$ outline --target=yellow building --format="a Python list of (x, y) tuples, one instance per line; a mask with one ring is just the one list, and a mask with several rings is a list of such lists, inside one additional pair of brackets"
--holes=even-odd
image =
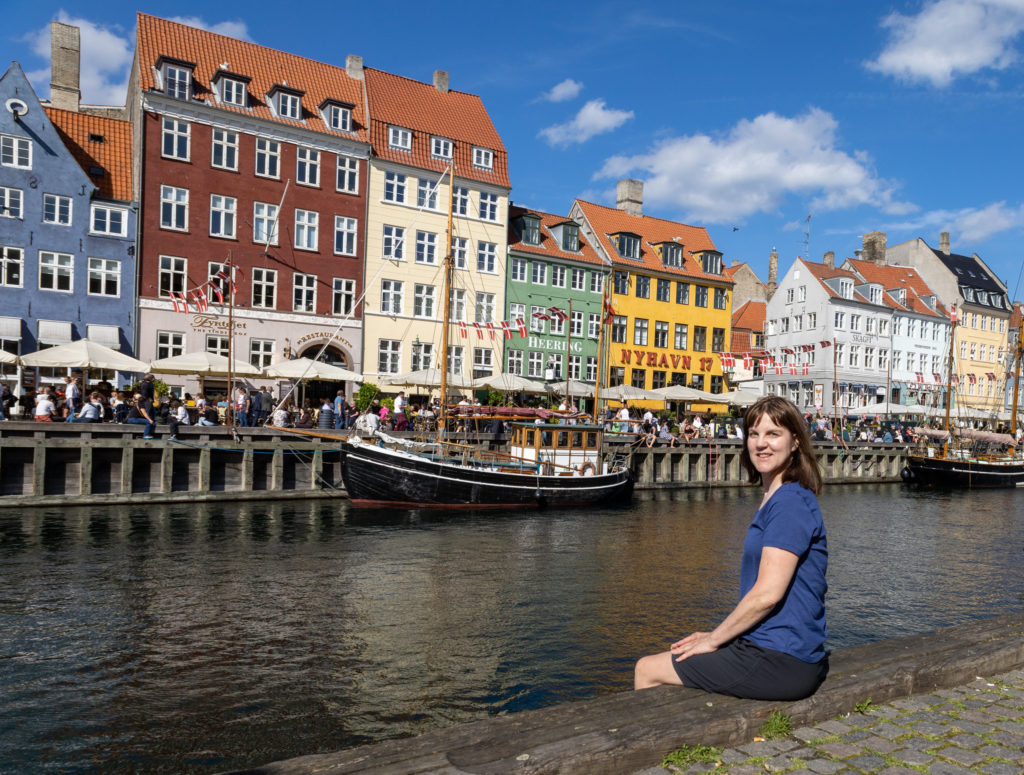
[(705, 229), (642, 215), (641, 209), (642, 185), (639, 181), (619, 181), (617, 207), (611, 208), (576, 199), (569, 216), (580, 223), (589, 242), (611, 265), (611, 302), (614, 312), (609, 338), (608, 385), (626, 384), (649, 390), (677, 383), (712, 392), (724, 392), (725, 384), (720, 355), (730, 347), (732, 281), (725, 275), (721, 253), (716, 249)]
[(367, 68), (365, 72), (371, 123), (373, 154), (369, 166), (365, 276), (363, 373), (371, 383), (408, 371), (441, 366), (443, 269), (447, 249), (447, 220), (450, 190), (449, 165), (455, 164), (453, 243), (455, 266), (451, 295), (451, 329), (449, 333), (449, 370), (470, 379), (500, 371), (503, 342), (499, 325), (495, 333), (489, 325), (501, 320), (505, 305), (505, 283), (509, 181), (506, 150), (479, 97), (449, 90), (447, 73), (436, 71), (432, 85)]

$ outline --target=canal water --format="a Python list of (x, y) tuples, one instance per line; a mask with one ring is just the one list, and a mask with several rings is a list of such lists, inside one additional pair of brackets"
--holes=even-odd
[[(398, 737), (484, 717), (627, 690), (636, 657), (666, 647), (677, 636), (714, 625), (736, 601), (741, 541), (759, 498), (757, 489), (679, 492), (638, 498), (631, 508), (505, 513), (355, 512), (344, 503), (322, 501), (44, 509), (0, 513), (0, 772), (210, 773)], [(830, 546), (828, 616), (832, 649), (926, 630), (1024, 608), (1024, 491), (945, 493), (911, 490), (896, 484), (828, 487), (821, 500)]]

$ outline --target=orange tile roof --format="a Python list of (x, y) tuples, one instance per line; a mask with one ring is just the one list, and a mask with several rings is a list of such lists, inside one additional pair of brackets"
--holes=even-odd
[[(904, 309), (920, 314), (938, 316), (948, 316), (948, 311), (917, 271), (911, 267), (889, 265), (879, 266), (873, 262), (862, 259), (846, 259), (849, 263), (864, 280), (871, 283), (878, 283), (887, 293), (883, 296), (886, 306), (897, 309)], [(902, 288), (906, 289), (906, 304), (900, 305), (888, 292)], [(921, 299), (926, 296), (936, 296), (936, 304), (934, 310)]]
[(757, 332), (763, 332), (765, 328), (766, 314), (766, 303), (762, 301), (748, 300), (732, 314), (732, 330), (741, 329)]
[[(132, 168), (131, 157), (132, 139), (130, 122), (45, 106), (44, 109), (62, 140), (78, 163), (97, 187), (100, 197), (129, 202), (132, 198)], [(93, 168), (100, 168), (104, 173), (96, 174), (89, 172)]]
[[(453, 153), (457, 176), (510, 188), (506, 149), (479, 96), (453, 90), (442, 92), (430, 84), (367, 67), (365, 73), (372, 126), (371, 139), (374, 153), (380, 158), (442, 173), (447, 167), (447, 161), (431, 157), (431, 136), (438, 136), (453, 140)], [(388, 140), (388, 126), (397, 126), (412, 130), (411, 150), (407, 151), (389, 147)], [(493, 168), (489, 170), (473, 166), (473, 147), (489, 148), (493, 153)]]
[[(851, 271), (835, 268), (831, 268), (822, 263), (813, 262), (800, 258), (801, 262), (819, 282), (822, 287), (831, 298), (841, 298), (838, 292), (831, 288), (825, 281), (837, 277), (845, 277), (850, 279), (856, 284), (860, 284), (860, 278)], [(869, 303), (868, 299), (854, 289), (854, 300), (862, 302)]]
[[(579, 237), (580, 251), (576, 253), (564, 251), (551, 232), (551, 228), (569, 220), (569, 218), (515, 205), (510, 205), (509, 212), (508, 245), (509, 250), (551, 258), (565, 259), (608, 267), (607, 263), (601, 258), (589, 243), (581, 231)], [(525, 214), (531, 214), (539, 217), (541, 221), (541, 244), (537, 245), (523, 243), (517, 231), (519, 218)]]
[[(349, 77), (344, 67), (336, 66), (144, 14), (138, 13), (137, 54), (140, 73), (140, 88), (144, 91), (156, 89), (154, 69), (161, 55), (195, 63), (193, 100), (208, 100), (220, 109), (292, 126), (303, 126), (316, 131), (368, 142), (367, 123), (362, 81)], [(248, 85), (249, 108), (216, 103), (211, 83), (216, 73), (222, 69), (252, 79)], [(302, 103), (305, 122), (276, 117), (267, 105), (266, 96), (276, 84), (304, 92)], [(346, 133), (331, 129), (323, 120), (319, 107), (327, 99), (352, 104), (353, 133)]]
[[(644, 215), (636, 216), (619, 209), (596, 204), (577, 199), (576, 203), (597, 235), (602, 247), (616, 267), (640, 268), (657, 272), (681, 275), (731, 284), (731, 280), (726, 275), (707, 274), (692, 253), (708, 250), (718, 252), (705, 228), (692, 226)], [(635, 234), (641, 237), (641, 256), (639, 261), (621, 258), (616, 247), (610, 239), (610, 235), (623, 232)], [(683, 246), (683, 267), (666, 267), (652, 245), (664, 242), (676, 242)]]

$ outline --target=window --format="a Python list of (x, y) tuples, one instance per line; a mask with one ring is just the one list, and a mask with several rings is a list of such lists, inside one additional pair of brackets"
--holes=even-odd
[(184, 334), (179, 332), (174, 332), (158, 331), (157, 336), (156, 359), (163, 359), (178, 356), (184, 354)]
[(679, 282), (676, 286), (676, 304), (685, 305), (689, 304), (690, 285), (686, 283)]
[(664, 388), (666, 385), (666, 372), (661, 370), (654, 370), (652, 373), (652, 382), (651, 389), (655, 389)]
[(702, 352), (706, 351), (706, 341), (707, 329), (703, 326), (694, 326), (693, 337), (693, 351)]
[(521, 376), (523, 372), (523, 351), (519, 350), (509, 350), (507, 353), (507, 357), (506, 372), (512, 374), (519, 375)]
[(477, 272), (494, 273), (496, 264), (497, 245), (493, 243), (478, 241), (477, 268)]
[(467, 216), (469, 211), (470, 193), (468, 188), (461, 186), (456, 186), (453, 196), (453, 211), (455, 215)]
[(682, 267), (683, 263), (682, 250), (681, 246), (675, 243), (666, 242), (662, 244), (661, 249), (663, 265), (670, 267)]
[(433, 344), (429, 343), (420, 343), (418, 346), (414, 343), (412, 347), (412, 354), (411, 367), (413, 371), (431, 368), (433, 365)]
[(493, 152), (489, 149), (477, 147), (473, 147), (473, 166), (485, 169), (493, 169)]
[(850, 367), (859, 367), (860, 363), (860, 345), (850, 345), (849, 362)]
[(395, 260), (399, 261), (404, 260), (404, 228), (385, 225), (383, 228), (383, 258), (386, 260)]
[(271, 364), (273, 358), (274, 344), (274, 340), (256, 339), (250, 339), (250, 349), (249, 360), (252, 366), (256, 368), (261, 369)]
[(714, 288), (714, 308), (720, 310), (725, 310), (727, 307), (727, 290), (720, 288)]
[(708, 304), (708, 287), (701, 285), (695, 285), (695, 306), (707, 308)]
[(262, 138), (256, 138), (255, 151), (255, 175), (274, 178), (280, 178), (280, 142)]
[(834, 317), (834, 327), (837, 329), (843, 329), (845, 322), (845, 312), (836, 311)]
[(642, 389), (645, 389), (646, 385), (646, 370), (642, 369), (632, 369), (631, 378), (631, 382), (632, 386)]
[(357, 159), (345, 157), (339, 155), (337, 161), (336, 189), (341, 192), (354, 194), (358, 192), (359, 163)]
[(648, 343), (648, 320), (637, 318), (634, 321), (634, 330), (633, 345), (646, 346)]
[(585, 282), (586, 274), (584, 270), (580, 269), (573, 269), (571, 272), (570, 286), (572, 290), (581, 291), (585, 290)]
[(483, 220), (498, 222), (498, 195), (486, 192), (481, 192), (479, 198), (479, 218)]
[(211, 163), (213, 167), (231, 170), (238, 170), (238, 133), (222, 129), (214, 128), (212, 132), (211, 147)]
[(385, 177), (384, 201), (396, 203), (404, 204), (406, 200), (406, 175), (395, 172), (386, 172)]
[(530, 351), (528, 355), (528, 370), (527, 377), (543, 378), (544, 364), (542, 352), (534, 351)]
[(593, 356), (587, 356), (586, 363), (585, 380), (588, 382), (596, 382), (597, 378), (597, 358)]
[(722, 352), (725, 348), (725, 330), (722, 328), (712, 328), (712, 335), (711, 352)]
[(875, 348), (871, 347), (865, 347), (864, 354), (864, 367), (867, 369), (874, 369), (874, 364)]
[(588, 316), (588, 331), (587, 336), (591, 339), (598, 339), (600, 336), (601, 319), (600, 314), (594, 313), (590, 313)]
[(559, 316), (555, 315), (551, 315), (550, 324), (549, 323), (550, 329), (549, 334), (557, 336), (563, 336), (565, 331), (564, 320)]
[(320, 151), (300, 147), (296, 147), (296, 180), (297, 184), (319, 187)]
[(88, 295), (94, 295), (119, 297), (120, 262), (116, 260), (97, 258), (88, 258)]
[(788, 288), (786, 292), (786, 303), (789, 304), (793, 303), (795, 298), (795, 288)]
[(650, 278), (642, 275), (636, 275), (636, 298), (645, 298), (645, 299), (650, 297)]
[(454, 268), (459, 269), (467, 269), (467, 238), (457, 237), (452, 237), (451, 248)]
[(590, 289), (592, 293), (601, 294), (603, 295), (604, 291), (604, 285), (605, 275), (593, 270), (590, 274)]
[(22, 287), (22, 281), (24, 265), (24, 251), (18, 247), (0, 246), (0, 286), (7, 287)]
[(531, 312), (529, 324), (530, 331), (541, 334), (545, 333), (545, 320), (547, 316), (545, 308), (541, 306), (531, 306)]
[(300, 96), (292, 93), (284, 92), (279, 92), (277, 102), (277, 109), (279, 117), (298, 121), (302, 119), (301, 101)]
[[(209, 301), (216, 301), (222, 304), (230, 291), (230, 285), (227, 278), (230, 271), (229, 267), (226, 263), (214, 262), (208, 262), (207, 297)], [(217, 273), (223, 273), (225, 277), (219, 277)]]
[(230, 238), (235, 238), (236, 208), (236, 198), (213, 194), (211, 198), (210, 215), (210, 236)]
[(812, 329), (816, 328), (816, 312), (812, 312), (807, 314), (806, 318), (807, 320), (807, 328)]
[(253, 241), (257, 243), (278, 245), (278, 238), (277, 220), (278, 214), (278, 205), (259, 202), (254, 202)]
[(793, 328), (795, 331), (799, 331), (803, 330), (803, 315), (793, 315)]
[(357, 225), (357, 221), (355, 218), (340, 216), (335, 216), (335, 226), (334, 251), (336, 254), (353, 256), (356, 255)]
[(722, 258), (721, 254), (708, 252), (701, 255), (702, 268), (705, 273), (720, 275), (722, 274)]
[(32, 145), (29, 139), (0, 134), (0, 165), (21, 168), (30, 169), (32, 165)]
[(847, 299), (853, 298), (853, 281), (850, 279), (840, 279), (839, 284), (839, 288), (840, 296)]
[(162, 120), (162, 156), (166, 158), (184, 161), (189, 161), (190, 133), (190, 124), (184, 121), (165, 117)]
[(674, 330), (674, 349), (681, 350), (686, 350), (688, 342), (688, 324), (680, 324), (676, 323)]
[(23, 218), (23, 193), (20, 189), (4, 187), (0, 187), (0, 217), (13, 218)]
[(330, 128), (337, 131), (347, 132), (351, 131), (351, 109), (340, 105), (329, 105), (327, 111), (327, 123)]
[(609, 367), (609, 386), (614, 387), (624, 383), (625, 375), (625, 371), (624, 367)]
[[(457, 322), (463, 322), (467, 320), (466, 309), (466, 291), (463, 289), (457, 289), (451, 288), (449, 293), (450, 305), (450, 319)], [(522, 304), (514, 304), (510, 307), (514, 320), (517, 315), (521, 318), (525, 317)]]
[(306, 210), (296, 209), (295, 214), (295, 248), (299, 249), (318, 250), (318, 212)]
[(613, 318), (611, 336), (612, 334), (612, 341), (616, 343), (626, 343), (627, 329), (627, 316), (614, 315)]
[(189, 69), (171, 64), (166, 64), (164, 70), (164, 93), (168, 96), (177, 99), (189, 99), (190, 93), (192, 74)]
[(39, 289), (67, 292), (72, 292), (73, 270), (73, 255), (46, 251), (39, 251)]
[(540, 262), (531, 262), (531, 281), (533, 284), (546, 285), (547, 279), (547, 264)]
[(552, 265), (552, 275), (551, 284), (553, 287), (564, 288), (566, 287), (566, 277), (567, 275), (565, 267), (560, 265)]
[(581, 374), (582, 358), (578, 355), (569, 355), (568, 375), (570, 379), (580, 380)]
[(655, 325), (654, 340), (654, 346), (660, 348), (668, 348), (668, 336), (669, 326), (668, 322), (656, 321)]
[(391, 148), (407, 151), (411, 150), (412, 131), (401, 127), (391, 126), (388, 129), (388, 143)]
[(187, 259), (178, 257), (166, 256), (159, 256), (158, 296), (163, 297), (169, 297), (171, 292), (178, 293), (183, 293), (186, 285), (187, 267)]
[(396, 374), (400, 372), (401, 352), (401, 342), (398, 340), (380, 339), (378, 346), (378, 373), (383, 374)]
[(511, 280), (519, 282), (526, 282), (527, 261), (523, 259), (513, 258), (510, 262), (510, 268)]
[(579, 228), (577, 224), (573, 223), (567, 223), (562, 225), (562, 249), (566, 252), (579, 252)]
[(381, 287), (381, 312), (393, 316), (402, 314), (403, 298), (403, 283), (400, 281), (388, 280), (382, 280)]
[(861, 331), (861, 322), (862, 316), (858, 314), (850, 314), (850, 331)]
[(256, 308), (273, 309), (276, 305), (276, 270), (252, 268), (252, 307)]
[(668, 280), (657, 278), (656, 295), (656, 300), (667, 302), (670, 300), (671, 282)]
[(121, 208), (110, 207), (97, 204), (92, 204), (91, 230), (92, 234), (101, 234), (110, 236), (127, 237), (127, 222), (126, 211)]
[(332, 310), (332, 314), (337, 315), (351, 315), (354, 309), (356, 284), (354, 279), (334, 278), (333, 281)]
[(219, 81), (222, 102), (228, 104), (244, 107), (246, 106), (246, 86), (243, 82), (236, 80), (222, 77)]
[(428, 264), (432, 265), (437, 263), (437, 253), (436, 249), (437, 235), (430, 232), (416, 231), (416, 245), (415, 262), (421, 264)]
[(475, 322), (482, 323), (490, 323), (494, 321), (495, 303), (495, 294), (477, 292), (476, 299)]
[(463, 372), (464, 352), (464, 347), (460, 345), (450, 345), (448, 349), (447, 358), (447, 366), (449, 373), (456, 374), (460, 374)]
[(539, 245), (541, 241), (540, 219), (532, 216), (523, 216), (521, 223), (521, 238), (522, 242), (532, 245)]
[(584, 312), (573, 311), (571, 315), (570, 328), (570, 335), (574, 337), (581, 337), (583, 332), (583, 328)]
[(447, 159), (451, 159), (453, 146), (452, 141), (442, 137), (431, 137), (431, 155), (436, 158)]
[(476, 379), (488, 376), (493, 373), (493, 351), (488, 348), (474, 348), (473, 374), (473, 378)]
[(845, 366), (845, 345), (841, 343), (836, 343), (834, 348), (835, 350), (835, 362), (836, 366)]
[(634, 234), (622, 233), (615, 236), (615, 244), (618, 251), (622, 257), (636, 259), (640, 259), (640, 238)]
[(414, 316), (422, 318), (434, 318), (435, 287), (431, 285), (419, 284), (414, 284)]
[(438, 182), (423, 178), (419, 178), (417, 190), (417, 207), (425, 208), (434, 210), (438, 209)]
[(70, 197), (51, 194), (43, 194), (43, 210), (42, 221), (46, 223), (62, 225), (71, 225), (72, 221), (72, 201)]

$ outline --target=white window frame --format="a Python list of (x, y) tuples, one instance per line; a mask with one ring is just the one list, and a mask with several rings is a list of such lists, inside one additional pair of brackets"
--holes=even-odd
[(164, 116), (161, 125), (161, 158), (190, 162), (190, 146), (191, 123), (186, 121)]
[(162, 184), (161, 189), (161, 199), (160, 229), (184, 232), (188, 231), (190, 193), (188, 189)]
[(452, 237), (451, 249), (453, 260), (453, 268), (465, 270), (468, 268), (467, 254), (468, 252), (468, 239), (464, 237)]
[(559, 264), (553, 264), (551, 267), (551, 287), (566, 288), (567, 286), (567, 268)]
[(389, 225), (383, 225), (382, 253), (382, 259), (392, 261), (404, 261), (405, 229), (401, 227)]
[(378, 374), (398, 374), (401, 370), (401, 364), (402, 344), (401, 340), (385, 339), (378, 339)]
[[(94, 257), (89, 257), (87, 261), (87, 295), (110, 298), (120, 298), (120, 290), (121, 262), (117, 260)], [(99, 292), (93, 292), (92, 287), (95, 278), (103, 289)], [(106, 291), (112, 282), (113, 292)]]
[(588, 331), (587, 335), (589, 339), (597, 340), (600, 336), (601, 317), (599, 313), (588, 313)]
[(338, 255), (353, 256), (357, 255), (358, 219), (351, 217), (335, 215), (334, 234), (334, 253)]
[(506, 368), (506, 373), (523, 376), (523, 363), (524, 365), (523, 351), (518, 349), (511, 349), (507, 351)]
[(221, 77), (218, 81), (219, 87), (219, 95), (222, 103), (239, 107), (247, 107), (247, 87), (244, 82), (234, 79), (225, 77)]
[(419, 283), (414, 284), (414, 285), (414, 301), (413, 316), (417, 318), (434, 319), (436, 306), (436, 286)]
[[(43, 193), (42, 223), (64, 226), (71, 226), (73, 222), (73, 201), (71, 197), (49, 193)], [(52, 214), (48, 218), (47, 209), (52, 209)]]
[(296, 184), (319, 188), (320, 182), (320, 151), (299, 146), (296, 149)]
[[(128, 213), (125, 208), (115, 207), (95, 203), (91, 204), (90, 234), (118, 237), (127, 237), (127, 229)], [(101, 228), (97, 228), (97, 221), (99, 217)], [(112, 228), (115, 221), (119, 228)]]
[(316, 275), (294, 272), (293, 277), (293, 289), (292, 312), (316, 313), (316, 301), (317, 279)]
[(490, 348), (484, 347), (475, 347), (473, 355), (473, 375), (474, 379), (481, 378), (493, 374), (494, 369), (493, 360), (493, 352)]
[(529, 351), (527, 359), (527, 377), (534, 378), (544, 378), (544, 353), (539, 351)]
[(271, 339), (262, 339), (252, 338), (250, 341), (249, 363), (257, 369), (261, 369), (271, 365), (273, 359), (275, 347), (275, 341)]
[(405, 151), (411, 151), (412, 131), (403, 127), (395, 126), (392, 125), (388, 127), (388, 144), (389, 148)]
[(585, 291), (586, 275), (585, 270), (573, 268), (570, 272), (570, 289), (577, 291)]
[(538, 285), (547, 285), (547, 264), (541, 261), (533, 261), (531, 264), (531, 283)]
[(346, 193), (357, 194), (359, 186), (359, 160), (351, 157), (339, 155), (337, 158), (336, 177), (336, 191)]
[(332, 289), (332, 314), (350, 316), (354, 310), (356, 294), (356, 280), (348, 278), (333, 278)]
[[(15, 288), (20, 288), (24, 286), (25, 253), (21, 247), (0, 245), (0, 287)], [(12, 274), (17, 276), (17, 283), (11, 281)]]
[(31, 169), (33, 151), (31, 139), (4, 134), (0, 134), (0, 165), (23, 169)]
[(253, 242), (258, 244), (271, 245), (277, 245), (279, 229), (278, 216), (279, 205), (256, 201), (253, 206), (254, 217), (253, 222)]
[(174, 99), (187, 100), (191, 98), (193, 73), (190, 69), (176, 64), (168, 63), (163, 66), (163, 91), (165, 95)]
[(417, 184), (417, 207), (433, 210), (438, 210), (438, 195), (439, 187), (436, 182), (426, 178), (419, 178)]
[(415, 264), (437, 265), (437, 236), (435, 233), (417, 230), (416, 237)]
[(481, 147), (473, 147), (473, 166), (478, 168), (492, 170), (493, 166), (494, 153), (493, 150)]
[(214, 126), (211, 133), (211, 167), (234, 171), (238, 171), (239, 145), (238, 132)]
[(443, 137), (435, 136), (431, 136), (431, 157), (448, 160), (452, 159), (453, 145), (452, 140)]
[(176, 292), (183, 293), (186, 287), (188, 262), (187, 258), (168, 255), (158, 255), (158, 297), (163, 298), (169, 298), (169, 292)]
[(450, 300), (450, 319), (455, 322), (464, 322), (467, 320), (466, 309), (466, 293), (465, 289), (457, 288), (451, 288), (449, 296)]
[(280, 142), (269, 138), (255, 137), (255, 155), (254, 176), (275, 179), (280, 179), (281, 162), (281, 146)]
[(184, 354), (185, 350), (185, 334), (181, 332), (167, 331), (157, 331), (156, 346), (156, 359), (161, 359), (178, 356)]
[(277, 270), (254, 267), (251, 271), (251, 307), (258, 309), (276, 309), (276, 298)]
[(24, 195), (22, 189), (9, 187), (0, 186), (0, 218), (19, 219), (23, 219), (24, 209)]
[(352, 112), (350, 108), (338, 105), (328, 105), (325, 120), (327, 124), (332, 130), (344, 132), (350, 132), (352, 124)]
[(512, 258), (510, 261), (510, 280), (517, 282), (527, 282), (527, 271), (528, 263), (525, 259), (519, 258)]
[(492, 293), (477, 292), (476, 296), (475, 313), (475, 322), (480, 323), (493, 323), (495, 319), (495, 309), (496, 294)]
[(229, 239), (234, 239), (236, 235), (237, 213), (237, 198), (224, 195), (210, 194), (210, 236)]
[(296, 208), (295, 213), (295, 234), (294, 245), (295, 249), (314, 251), (318, 251), (318, 235), (319, 213), (315, 211)]
[(383, 197), (383, 201), (398, 204), (405, 204), (407, 200), (407, 177), (405, 174), (392, 171), (386, 171), (385, 176), (385, 184)]
[(399, 316), (403, 314), (402, 312), (404, 304), (404, 282), (396, 280), (384, 279), (381, 282), (380, 311), (383, 313), (390, 316)]
[(470, 204), (470, 188), (456, 185), (453, 195), (453, 214), (461, 216), (468, 216)]
[(478, 241), (477, 260), (477, 272), (492, 274), (496, 273), (497, 259), (497, 244), (484, 241)]
[(302, 114), (301, 99), (298, 95), (283, 91), (280, 91), (277, 96), (276, 105), (278, 116), (285, 119), (296, 121), (302, 121)]
[(478, 206), (478, 215), (480, 219), (492, 222), (498, 222), (498, 208), (499, 198), (497, 194), (481, 191), (479, 195)]

